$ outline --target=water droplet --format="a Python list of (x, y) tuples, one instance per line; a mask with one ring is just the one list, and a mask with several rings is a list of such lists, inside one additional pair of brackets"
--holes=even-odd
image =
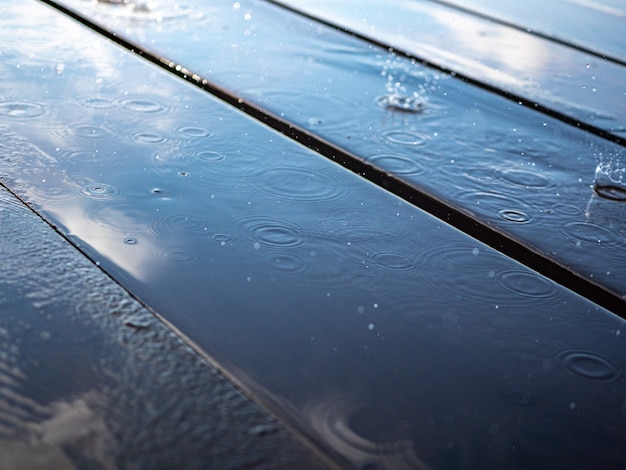
[(393, 111), (407, 113), (420, 113), (426, 108), (426, 103), (423, 99), (416, 95), (401, 95), (393, 93), (391, 94), (380, 96), (376, 98), (376, 103), (381, 107)]
[(133, 237), (128, 237), (124, 239), (124, 243), (130, 245), (134, 245), (138, 243), (138, 239)]
[(597, 195), (603, 198), (615, 201), (626, 201), (626, 168), (614, 168), (609, 164), (602, 164), (597, 166), (594, 179), (594, 190)]

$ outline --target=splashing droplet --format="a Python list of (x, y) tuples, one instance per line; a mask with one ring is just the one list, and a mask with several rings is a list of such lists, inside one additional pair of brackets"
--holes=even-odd
[(610, 164), (601, 164), (596, 167), (594, 182), (594, 190), (597, 195), (603, 198), (615, 201), (626, 201), (626, 168), (612, 168)]
[(410, 95), (402, 95), (394, 93), (381, 96), (376, 99), (377, 104), (381, 107), (391, 111), (406, 113), (411, 113), (415, 114), (420, 113), (424, 110), (426, 105), (424, 100), (416, 94)]

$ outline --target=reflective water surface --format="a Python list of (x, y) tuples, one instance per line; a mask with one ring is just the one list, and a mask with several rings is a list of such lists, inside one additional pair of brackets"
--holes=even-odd
[(561, 0), (546, 2), (532, 1), (509, 3), (504, 3), (492, 0), (447, 0), (443, 2), (477, 11), (511, 23), (585, 47), (599, 53), (605, 54), (626, 62), (626, 40), (622, 32), (623, 26), (626, 19), (626, 8), (622, 0)]
[[(239, 94), (278, 115), (352, 152), (367, 162), (519, 238), (589, 278), (605, 285), (620, 295), (626, 295), (626, 279), (618, 274), (626, 264), (624, 207), (593, 190), (596, 167), (605, 164), (617, 170), (626, 166), (624, 148), (573, 128), (547, 116), (488, 93), (413, 62), (384, 51), (263, 2), (230, 2), (194, 3), (195, 22), (134, 24), (102, 18), (82, 1), (87, 13), (150, 49)], [(515, 62), (517, 68), (537, 67), (546, 78), (553, 75), (532, 55)], [(603, 113), (612, 102), (623, 111), (623, 82), (619, 82), (620, 97), (598, 101)], [(347, 17), (358, 18), (346, 4), (334, 3), (332, 9), (342, 9)], [(564, 55), (564, 67), (571, 72), (576, 56)], [(384, 8), (392, 16), (400, 3)], [(362, 11), (373, 12), (379, 7), (371, 5)], [(405, 18), (423, 18), (415, 12)], [(433, 4), (425, 2), (431, 16)], [(495, 69), (506, 70), (504, 62)], [(207, 44), (228, 45), (209, 48)], [(316, 11), (325, 4), (317, 2)]]
[[(0, 178), (121, 283), (217, 361), (260, 400), (336, 458), (359, 468), (622, 468), (626, 462), (623, 439), (626, 434), (626, 322), (285, 137), (34, 2), (8, 1), (0, 32), (3, 55), (0, 78)], [(299, 109), (296, 83), (272, 95), (262, 85), (272, 76), (258, 77), (257, 99), (285, 110), (307, 125), (324, 129), (339, 142), (351, 142), (369, 158), (469, 204), (489, 220), (537, 233), (567, 254), (576, 246), (583, 266), (601, 270), (610, 260), (618, 273), (623, 238), (616, 203), (593, 193), (593, 177), (598, 158), (619, 158), (613, 147), (537, 115), (502, 107), (502, 102), (424, 69), (384, 56), (348, 41), (325, 50), (320, 69), (305, 69), (304, 63), (318, 64), (316, 57), (304, 55), (296, 62), (266, 61), (266, 67), (310, 74), (312, 86), (325, 80), (334, 107), (309, 98), (317, 107)], [(377, 99), (386, 93), (390, 70), (403, 72), (402, 86), (426, 99), (424, 107)], [(330, 91), (340, 82), (363, 95), (362, 101)], [(304, 43), (330, 48), (323, 35)], [(214, 48), (234, 63), (243, 57)], [(312, 73), (336, 69), (337, 76)], [(16, 47), (17, 30), (27, 30)], [(349, 115), (327, 112), (346, 108)], [(229, 67), (225, 79), (237, 76)]]
[[(581, 18), (594, 18), (586, 11), (560, 14), (571, 7), (546, 6), (536, 7), (536, 2), (524, 2), (515, 7), (502, 2), (500, 9), (506, 9), (514, 19), (513, 23), (521, 24), (522, 30), (503, 25), (445, 6), (443, 2), (433, 2), (426, 0), (407, 0), (382, 3), (375, 0), (354, 2), (288, 0), (283, 3), (414, 55), (510, 92), (621, 136), (626, 136), (626, 115), (624, 109), (626, 68), (591, 55), (535, 36), (523, 30), (533, 26), (523, 22), (524, 16), (515, 14), (519, 10), (541, 12), (542, 22), (551, 24), (560, 30), (559, 22), (581, 23)], [(622, 36), (623, 18), (611, 17), (612, 21), (585, 20), (586, 27), (599, 38), (607, 38), (612, 34)]]

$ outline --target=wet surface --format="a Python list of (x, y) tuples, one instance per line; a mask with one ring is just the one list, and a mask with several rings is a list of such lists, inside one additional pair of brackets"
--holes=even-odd
[(492, 0), (446, 0), (439, 2), (458, 6), (514, 24), (548, 36), (553, 37), (616, 59), (626, 63), (626, 40), (621, 31), (626, 19), (626, 9), (620, 0), (591, 1), (587, 0), (561, 0), (548, 2), (529, 1), (512, 4), (505, 4)]
[[(190, 339), (245, 386), (246, 390), (341, 463), (343, 458), (357, 468), (623, 468), (626, 458), (622, 443), (626, 433), (625, 322), (605, 310), (209, 96), (39, 4), (8, 1), (1, 41), (5, 48), (0, 85), (3, 95), (0, 134), (1, 180), (52, 223), (95, 262)], [(400, 176), (421, 178), (490, 219), (529, 229), (558, 248), (572, 239), (582, 266), (605, 270), (604, 259), (619, 273), (623, 241), (618, 202), (596, 195), (592, 185), (598, 158), (618, 163), (620, 149), (541, 116), (503, 107), (504, 102), (421, 68), (398, 63), (409, 99), (383, 100), (396, 59), (338, 43), (321, 70), (338, 69), (339, 76), (320, 75), (330, 88), (343, 77), (363, 93), (365, 105), (348, 117), (321, 113), (329, 106), (303, 110), (297, 121), (328, 129), (338, 142), (351, 141), (379, 165), (391, 165)], [(173, 363), (164, 363), (158, 387), (185, 385)], [(143, 333), (152, 317), (121, 318), (132, 339)], [(71, 406), (79, 420), (89, 415), (89, 398), (75, 392)], [(275, 100), (287, 114), (298, 92), (295, 84)], [(27, 29), (28, 42), (12, 48), (15, 24)], [(274, 435), (262, 422), (250, 428), (249, 436)], [(302, 73), (306, 55), (298, 62), (275, 64)], [(540, 224), (548, 208), (560, 225)], [(261, 87), (256, 99), (270, 103), (272, 97)], [(175, 431), (203, 431), (193, 422)], [(620, 286), (613, 273), (602, 279)], [(80, 341), (93, 341), (89, 327)], [(174, 434), (169, 441), (174, 448), (182, 438)], [(312, 44), (329, 44), (314, 34)], [(414, 99), (427, 96), (423, 109)], [(123, 388), (121, 397), (135, 397)], [(354, 103), (350, 96), (337, 103)]]
[(0, 468), (10, 470), (61, 469), (161, 468), (178, 465), (187, 468), (312, 468), (325, 468), (287, 430), (245, 396), (171, 332), (148, 311), (4, 188), (0, 189)]
[[(626, 295), (626, 279), (616, 275), (626, 264), (624, 207), (593, 189), (598, 164), (619, 172), (626, 164), (623, 147), (580, 131), (561, 122), (420, 65), (261, 2), (239, 3), (236, 9), (230, 2), (214, 3), (210, 7), (195, 5), (196, 22), (164, 24), (144, 23), (139, 28), (127, 23), (103, 20), (113, 28), (161, 54), (230, 89), (280, 117), (346, 149), (367, 162), (521, 240), (591, 280), (603, 284), (620, 296)], [(206, 48), (211, 43), (231, 44), (229, 48)]]
[[(447, 6), (442, 2), (423, 0), (405, 0), (391, 4), (374, 1), (344, 2), (297, 0), (279, 2), (346, 29), (451, 70), (455, 72), (514, 94), (528, 101), (531, 107), (536, 103), (622, 137), (626, 137), (626, 116), (624, 109), (626, 68), (623, 63), (613, 63), (591, 54), (538, 37), (525, 30), (533, 26), (524, 22), (524, 17), (515, 15), (515, 10), (540, 11), (544, 22), (550, 22), (560, 30), (556, 20), (559, 2), (551, 2), (552, 14), (544, 7), (533, 9), (533, 2), (525, 2), (514, 8), (501, 4), (521, 28), (514, 28)], [(621, 35), (622, 17), (611, 17), (612, 21), (601, 22), (600, 18), (572, 10), (570, 14), (593, 19), (585, 22), (571, 20), (571, 16), (561, 15), (562, 22), (583, 23), (600, 38), (610, 38), (610, 34)]]

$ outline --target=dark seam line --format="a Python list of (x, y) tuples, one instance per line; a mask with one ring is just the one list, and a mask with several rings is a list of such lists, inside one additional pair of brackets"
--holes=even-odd
[(403, 50), (379, 40), (349, 29), (343, 26), (307, 13), (285, 4), (278, 0), (263, 0), (269, 3), (315, 22), (332, 28), (390, 52), (419, 62), (426, 66), (457, 78), (469, 84), (505, 98), (513, 102), (554, 118), (562, 122), (622, 146), (626, 146), (626, 138), (591, 124), (579, 120), (564, 113), (511, 92), (502, 89), (483, 81), (453, 70), (445, 66)]
[(618, 65), (626, 66), (626, 60), (599, 52), (595, 50), (579, 44), (530, 28), (524, 27), (515, 23), (489, 15), (488, 13), (484, 13), (465, 7), (456, 4), (445, 0), (425, 0), (474, 16), (508, 27), (512, 28), (527, 34), (533, 35), (538, 37), (575, 50), (580, 52), (585, 53)]
[[(575, 272), (560, 262), (548, 257), (538, 250), (493, 226), (475, 219), (461, 210), (450, 206), (440, 199), (406, 183), (398, 178), (363, 161), (355, 155), (317, 136), (274, 115), (214, 84), (183, 67), (139, 48), (127, 40), (95, 24), (71, 10), (60, 6), (58, 10), (105, 36), (118, 44), (200, 88), (258, 120), (284, 135), (339, 164), (353, 172), (390, 192), (472, 237), (599, 305), (626, 319), (626, 299), (610, 289)], [(56, 8), (56, 3), (52, 0), (39, 0)]]

